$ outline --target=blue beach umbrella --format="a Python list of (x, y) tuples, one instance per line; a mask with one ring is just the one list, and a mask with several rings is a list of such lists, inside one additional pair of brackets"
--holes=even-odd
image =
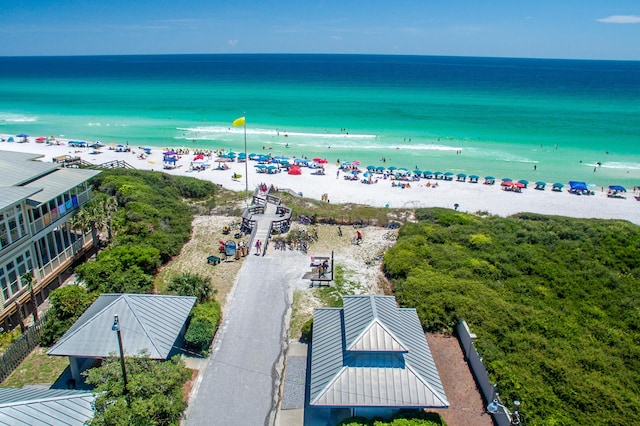
[(418, 169), (414, 169), (416, 170), (413, 170), (413, 174), (418, 176), (422, 175), (422, 171)]
[(520, 179), (522, 180), (517, 181), (522, 184), (527, 185), (529, 184), (529, 181), (525, 179)]
[(485, 180), (495, 180), (495, 177), (491, 176), (485, 176)]
[(611, 185), (610, 187), (609, 185), (609, 190), (621, 192), (626, 192), (626, 190), (623, 186), (617, 185)]
[(382, 166), (377, 166), (375, 170), (378, 172), (382, 172), (386, 169)]
[(473, 179), (478, 180), (479, 178), (479, 176), (475, 175), (469, 175), (469, 179)]
[(391, 166), (387, 168), (387, 170), (392, 171), (398, 170), (397, 169), (397, 167), (393, 166)]
[(375, 170), (376, 168), (376, 167), (372, 165), (369, 165), (365, 168), (368, 170)]
[(502, 182), (512, 182), (512, 179), (507, 177), (503, 178), (502, 177)]

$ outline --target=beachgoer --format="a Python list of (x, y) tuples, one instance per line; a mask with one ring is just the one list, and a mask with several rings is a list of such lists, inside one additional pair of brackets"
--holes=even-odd
[(256, 255), (259, 255), (261, 246), (261, 241), (258, 239), (256, 242), (255, 246), (256, 250)]
[(457, 212), (459, 208), (459, 204), (457, 203), (454, 204), (454, 208)]
[(533, 168), (535, 172), (536, 168), (537, 170), (537, 165), (534, 164)]
[(341, 226), (338, 226), (338, 236), (342, 237), (340, 236), (342, 236), (342, 231)]
[(320, 276), (323, 278), (328, 270), (328, 260), (325, 259), (322, 263), (320, 267)]
[(362, 235), (360, 231), (358, 229), (356, 232), (356, 243), (359, 244), (362, 242)]

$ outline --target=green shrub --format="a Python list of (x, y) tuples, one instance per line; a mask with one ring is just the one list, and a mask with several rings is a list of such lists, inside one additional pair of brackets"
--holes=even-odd
[(492, 381), (498, 383), (505, 400), (519, 399), (531, 424), (593, 424), (622, 425), (640, 415), (640, 395), (635, 378), (640, 376), (640, 261), (640, 227), (623, 221), (577, 219), (531, 214), (521, 214), (507, 218), (470, 216), (463, 219), (464, 214), (440, 209), (420, 209), (416, 215), (423, 221), (400, 228), (398, 243), (385, 254), (384, 266), (400, 306), (415, 307), (425, 330), (452, 330), (459, 320), (465, 319), (479, 337), (475, 345), (482, 357)]
[(313, 319), (314, 318), (311, 318), (302, 325), (301, 330), (301, 339), (302, 341), (310, 343), (312, 341)]
[(90, 306), (94, 299), (82, 286), (70, 285), (55, 290), (49, 295), (49, 299), (51, 306), (48, 313), (48, 317), (43, 326), (40, 338), (40, 343), (44, 346), (49, 346), (56, 342), (73, 324), (84, 312)]
[(212, 300), (205, 303), (199, 304), (194, 307), (191, 312), (191, 320), (189, 325), (185, 334), (185, 343), (197, 351), (206, 352), (211, 343), (216, 332), (221, 318), (221, 307), (217, 301)]

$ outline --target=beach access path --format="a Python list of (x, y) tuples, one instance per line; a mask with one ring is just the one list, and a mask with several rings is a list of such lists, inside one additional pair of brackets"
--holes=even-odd
[[(214, 342), (212, 352), (205, 370), (201, 372), (192, 392), (194, 396), (186, 413), (184, 425), (193, 426), (208, 426), (215, 424), (230, 426), (263, 425), (273, 425), (279, 396), (279, 387), (283, 370), (293, 292), (295, 285), (309, 285), (300, 278), (308, 268), (309, 261), (307, 256), (298, 251), (279, 251), (269, 250), (264, 256), (255, 254), (255, 248), (244, 260), (224, 309), (224, 317)], [(258, 230), (268, 225), (259, 220)]]

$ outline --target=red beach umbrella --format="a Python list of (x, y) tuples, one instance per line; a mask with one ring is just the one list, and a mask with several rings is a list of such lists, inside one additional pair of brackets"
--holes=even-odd
[(289, 175), (300, 175), (302, 174), (301, 170), (299, 166), (291, 166), (288, 172)]

